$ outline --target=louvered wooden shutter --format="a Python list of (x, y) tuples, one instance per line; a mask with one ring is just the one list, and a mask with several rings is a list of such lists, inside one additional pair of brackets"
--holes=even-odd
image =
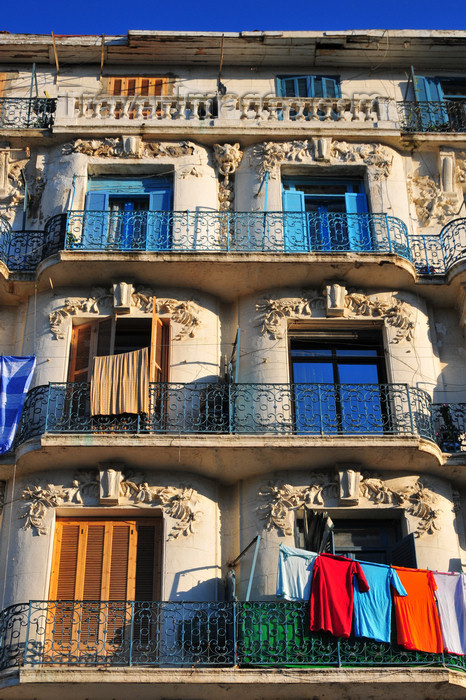
[(150, 365), (150, 382), (160, 382), (167, 381), (168, 377), (168, 351), (169, 337), (165, 326), (155, 310), (155, 298), (154, 301), (154, 309), (152, 317), (151, 340)]
[(163, 77), (111, 77), (108, 82), (108, 90), (109, 94), (117, 96), (132, 96), (136, 95), (149, 96), (159, 96), (167, 93), (168, 79)]

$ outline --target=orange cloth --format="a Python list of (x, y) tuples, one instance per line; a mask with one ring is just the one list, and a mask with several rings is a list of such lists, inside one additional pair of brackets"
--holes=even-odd
[(397, 639), (398, 643), (408, 649), (424, 651), (434, 653), (442, 653), (443, 649), (442, 636), (437, 608), (435, 603), (434, 592), (437, 588), (433, 575), (431, 571), (420, 570), (398, 567), (393, 567), (397, 572), (402, 584), (408, 594), (405, 598), (395, 594), (394, 603), (397, 627)]

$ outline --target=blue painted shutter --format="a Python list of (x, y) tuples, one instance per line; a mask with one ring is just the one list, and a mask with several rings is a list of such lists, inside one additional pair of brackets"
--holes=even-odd
[(147, 227), (147, 250), (171, 250), (171, 198), (172, 192), (170, 187), (166, 186), (158, 189), (150, 193), (150, 200)]
[(285, 252), (308, 252), (309, 250), (307, 226), (305, 210), (305, 206), (304, 193), (293, 190), (283, 190), (283, 196), (284, 238)]
[(94, 191), (89, 191), (86, 197), (86, 212), (84, 215), (82, 237), (80, 247), (85, 250), (97, 250), (105, 248), (107, 242), (108, 226), (109, 195), (108, 192)]
[[(420, 76), (414, 76), (414, 87), (416, 99), (420, 102), (427, 103), (420, 106), (420, 117), (422, 129), (435, 128), (436, 125), (441, 126), (448, 123), (448, 114), (445, 106), (438, 103), (443, 103), (444, 97), (439, 79)], [(432, 102), (436, 104), (430, 105)]]
[(327, 78), (322, 78), (322, 89), (324, 97), (337, 97), (335, 98), (341, 97), (339, 81), (338, 83), (335, 79)]
[(359, 251), (366, 251), (371, 250), (371, 242), (370, 229), (367, 216), (356, 216), (367, 213), (367, 201), (364, 193), (345, 193), (346, 212), (349, 216), (347, 217), (348, 237), (349, 249)]

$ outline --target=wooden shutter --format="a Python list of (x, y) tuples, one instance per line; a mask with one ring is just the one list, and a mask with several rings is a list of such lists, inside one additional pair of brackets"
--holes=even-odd
[(68, 382), (88, 382), (91, 375), (94, 355), (102, 356), (110, 354), (114, 336), (114, 318), (109, 318), (101, 321), (95, 321), (77, 326), (73, 326), (70, 353), (70, 357), (68, 377)]
[(155, 299), (154, 301), (154, 310), (152, 318), (151, 339), (150, 366), (149, 378), (151, 382), (168, 382), (169, 355), (169, 324), (162, 321), (155, 311)]
[(140, 77), (142, 76), (126, 77), (111, 77), (108, 81), (108, 93), (117, 96), (131, 96), (135, 95), (150, 96), (160, 96), (166, 94), (168, 85), (168, 78), (164, 77)]

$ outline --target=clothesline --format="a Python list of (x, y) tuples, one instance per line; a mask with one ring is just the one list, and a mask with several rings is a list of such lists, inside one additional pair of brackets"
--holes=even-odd
[(349, 637), (353, 628), (355, 636), (390, 642), (391, 630), (392, 592), (395, 614), (398, 643), (407, 649), (438, 653), (445, 652), (466, 655), (466, 574), (451, 572), (434, 572), (424, 569), (413, 569), (370, 562), (357, 561), (341, 556), (317, 553), (280, 545), (277, 575), (277, 596), (290, 600), (310, 600), (310, 630), (315, 631), (326, 631), (338, 636)]

